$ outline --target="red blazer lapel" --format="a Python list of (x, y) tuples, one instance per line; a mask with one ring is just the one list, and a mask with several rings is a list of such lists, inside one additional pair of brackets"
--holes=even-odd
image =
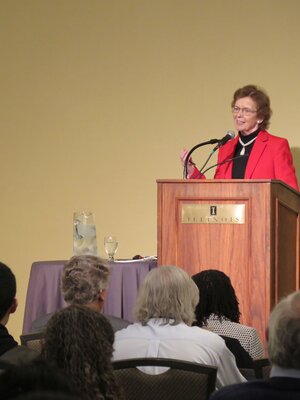
[(244, 178), (247, 179), (251, 179), (252, 176), (258, 162), (266, 146), (269, 139), (268, 140), (268, 135), (266, 131), (262, 131), (258, 134), (257, 139), (256, 139), (247, 164)]

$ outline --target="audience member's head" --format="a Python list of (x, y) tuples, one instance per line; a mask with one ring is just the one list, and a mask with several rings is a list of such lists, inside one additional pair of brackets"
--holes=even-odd
[[(63, 399), (67, 396), (79, 395), (78, 392), (64, 374), (55, 367), (42, 360), (37, 359), (29, 363), (23, 364), (17, 366), (2, 362), (0, 366), (1, 370), (0, 379), (0, 386), (1, 400), (12, 399), (30, 398), (36, 394), (39, 393), (44, 396), (43, 398), (49, 398), (44, 392), (51, 393), (52, 397), (51, 398)], [(75, 397), (75, 399), (79, 399), (79, 397)]]
[(138, 321), (144, 325), (152, 318), (163, 318), (171, 324), (177, 324), (181, 322), (191, 325), (195, 318), (194, 310), (199, 300), (199, 294), (196, 286), (186, 272), (182, 269), (175, 266), (161, 266), (152, 270), (148, 273), (139, 290), (135, 308), (135, 314)]
[(224, 273), (220, 271), (211, 269), (202, 271), (191, 277), (196, 284), (200, 293), (200, 301), (196, 308), (196, 317), (198, 325), (201, 326), (205, 325), (208, 318), (213, 314), (221, 320), (226, 318), (233, 322), (239, 322), (240, 317), (239, 304), (234, 289), (228, 276)]
[(54, 314), (47, 325), (42, 353), (43, 358), (56, 364), (74, 383), (79, 390), (86, 398), (91, 400), (116, 398), (118, 395), (118, 390), (113, 373), (111, 362), (113, 348), (114, 334), (111, 326), (107, 319), (100, 313), (85, 306), (77, 305), (72, 305)]
[(269, 357), (272, 363), (281, 367), (289, 369), (300, 369), (300, 291), (296, 291), (285, 298), (278, 303), (273, 310), (270, 316), (268, 332), (268, 349)]
[(16, 292), (16, 280), (14, 275), (8, 266), (0, 262), (0, 324), (5, 325), (9, 317), (9, 314), (14, 312), (17, 307)]
[(105, 294), (108, 284), (110, 271), (108, 266), (102, 258), (90, 255), (73, 256), (65, 265), (62, 275), (62, 289), (65, 301), (69, 304), (77, 304), (88, 305), (97, 310), (101, 309), (105, 298)]

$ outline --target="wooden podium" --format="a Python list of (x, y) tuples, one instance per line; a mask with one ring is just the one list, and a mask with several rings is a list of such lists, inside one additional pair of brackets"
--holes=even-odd
[(264, 341), (270, 311), (281, 297), (299, 288), (300, 240), (300, 194), (280, 181), (270, 180), (158, 180), (158, 265), (178, 265), (192, 275), (204, 269), (217, 269), (223, 271), (230, 277), (238, 297), (242, 314), (241, 322), (255, 327)]

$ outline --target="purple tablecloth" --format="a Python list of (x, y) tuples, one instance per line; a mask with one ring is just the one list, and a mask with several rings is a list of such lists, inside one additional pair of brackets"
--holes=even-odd
[[(32, 264), (27, 293), (23, 327), (23, 334), (31, 332), (31, 324), (37, 318), (48, 313), (53, 312), (62, 308), (66, 305), (63, 298), (60, 287), (61, 272), (66, 261), (61, 260), (59, 261), (47, 261), (35, 262)], [(139, 286), (149, 271), (157, 265), (156, 260), (136, 260), (131, 262), (126, 261), (110, 263), (111, 271), (111, 277), (104, 305), (103, 312), (107, 314), (133, 321), (133, 317), (132, 312)]]

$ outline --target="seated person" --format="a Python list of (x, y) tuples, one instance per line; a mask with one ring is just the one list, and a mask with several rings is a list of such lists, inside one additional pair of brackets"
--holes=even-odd
[(9, 333), (6, 327), (6, 325), (9, 319), (10, 315), (16, 311), (18, 304), (16, 297), (16, 279), (10, 268), (6, 265), (0, 262), (0, 359), (12, 363), (18, 364), (19, 362), (28, 361), (36, 357), (38, 353), (19, 345)]
[(42, 358), (53, 364), (67, 376), (85, 399), (90, 400), (116, 399), (120, 398), (119, 390), (113, 372), (111, 361), (113, 349), (114, 333), (110, 324), (106, 318), (100, 313), (85, 306), (76, 305), (72, 305), (59, 311), (53, 315), (47, 325), (42, 350)]
[(239, 323), (240, 315), (239, 306), (237, 298), (229, 277), (221, 271), (215, 270), (205, 270), (195, 274), (192, 278), (198, 287), (200, 294), (200, 301), (196, 308), (196, 315), (197, 325), (205, 328), (218, 334), (237, 339), (253, 359), (264, 358), (264, 353), (262, 343), (255, 328), (243, 325)]
[(270, 316), (268, 332), (268, 352), (272, 367), (271, 370), (270, 378), (248, 382), (242, 384), (232, 385), (224, 388), (212, 395), (211, 400), (253, 400), (263, 400), (267, 399), (278, 400), (286, 399), (291, 400), (295, 400), (300, 398), (300, 291), (296, 291), (285, 298), (278, 303), (273, 310)]
[[(0, 367), (1, 371), (0, 376), (0, 386), (1, 400), (16, 399), (24, 399), (31, 398), (49, 399), (53, 400), (57, 398), (63, 400), (64, 398), (72, 400), (77, 400), (81, 399), (78, 392), (64, 374), (57, 370), (57, 368), (37, 358), (36, 360), (16, 366), (17, 365), (5, 364), (2, 360), (0, 363)], [(41, 397), (36, 397), (38, 395)]]
[[(85, 305), (99, 312), (101, 312), (104, 302), (110, 274), (109, 267), (104, 260), (98, 257), (90, 255), (73, 256), (66, 264), (64, 267), (61, 280), (61, 286), (64, 298), (65, 301), (69, 304), (78, 304)], [(36, 319), (32, 325), (32, 332), (38, 332), (44, 330), (47, 323), (53, 314), (52, 312)], [(130, 323), (130, 322), (120, 318), (104, 314), (111, 324), (114, 331), (127, 327)]]
[[(199, 292), (193, 281), (183, 269), (173, 266), (162, 266), (152, 270), (148, 273), (139, 290), (135, 308), (135, 314), (138, 322), (115, 333), (114, 360), (119, 360), (131, 358), (152, 357), (171, 358), (214, 366), (218, 367), (216, 387), (220, 388), (233, 382), (241, 382), (246, 381), (237, 368), (233, 354), (228, 349), (221, 337), (207, 330), (191, 326), (195, 318), (194, 310), (199, 300)], [(161, 371), (151, 367), (146, 367), (148, 373), (157, 373)]]
[(17, 308), (18, 303), (16, 297), (16, 280), (14, 275), (8, 266), (0, 262), (0, 328), (0, 356), (9, 350), (17, 346), (18, 344), (10, 334), (5, 326), (9, 320), (10, 314), (15, 312)]

